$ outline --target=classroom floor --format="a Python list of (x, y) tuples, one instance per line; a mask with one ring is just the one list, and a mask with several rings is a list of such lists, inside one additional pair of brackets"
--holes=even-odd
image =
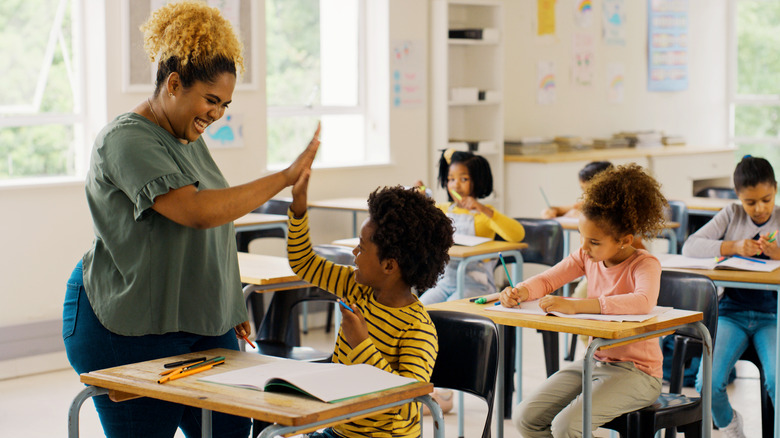
[[(0, 381), (0, 437), (35, 438), (44, 436), (51, 438), (63, 438), (67, 436), (67, 413), (71, 400), (83, 387), (75, 373), (69, 369)], [(745, 434), (749, 437), (760, 437), (759, 383), (757, 370), (749, 362), (738, 362), (738, 379), (729, 388), (732, 405), (744, 407), (740, 410), (745, 422)], [(541, 338), (534, 330), (523, 330), (524, 354), (523, 378), (524, 392), (530, 393), (545, 377), (543, 360), (533, 360), (543, 357)], [(486, 406), (478, 399), (466, 396), (465, 406), (466, 412), (465, 437), (477, 437), (481, 435)], [(103, 436), (97, 415), (90, 401), (83, 405), (80, 416), (81, 436), (89, 438)], [(303, 342), (323, 350), (333, 343), (332, 334), (327, 334), (321, 329), (312, 329)], [(447, 437), (457, 437), (457, 408), (445, 415), (445, 431)], [(509, 419), (504, 424), (506, 438), (520, 437)], [(425, 417), (429, 420), (424, 422), (424, 437), (433, 437), (430, 417)], [(609, 431), (599, 429), (594, 437), (610, 437)], [(713, 438), (721, 436), (718, 431), (713, 431)], [(584, 349), (580, 346), (577, 351), (582, 354)], [(686, 392), (695, 393), (689, 387)], [(185, 435), (178, 433), (177, 438)]]

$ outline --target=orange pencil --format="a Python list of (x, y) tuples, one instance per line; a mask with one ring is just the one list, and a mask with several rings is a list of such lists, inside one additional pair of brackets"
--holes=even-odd
[(171, 374), (164, 377), (158, 380), (159, 384), (185, 377), (194, 374), (211, 369), (215, 366), (225, 363), (225, 361), (224, 360), (196, 368), (186, 371), (175, 374)]
[(257, 348), (256, 347), (246, 335), (242, 335), (241, 337), (253, 348)]

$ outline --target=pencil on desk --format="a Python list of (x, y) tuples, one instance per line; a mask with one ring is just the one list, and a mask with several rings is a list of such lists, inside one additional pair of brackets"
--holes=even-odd
[(218, 365), (224, 364), (225, 360), (224, 359), (220, 361), (212, 363), (186, 371), (176, 374), (172, 374), (163, 378), (163, 379), (158, 380), (158, 383), (165, 383), (169, 381), (175, 380), (208, 370)]
[(484, 304), (489, 303), (493, 301), (499, 300), (500, 296), (500, 293), (493, 293), (495, 294), (491, 294), (471, 299), (470, 301), (474, 302), (477, 304)]

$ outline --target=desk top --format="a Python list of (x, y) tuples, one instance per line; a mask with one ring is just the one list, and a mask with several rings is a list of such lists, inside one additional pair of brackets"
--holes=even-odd
[[(578, 227), (579, 219), (577, 218), (561, 216), (554, 219), (559, 222), (564, 230), (573, 230), (577, 231)], [(680, 227), (680, 224), (677, 222), (669, 221), (664, 223), (664, 229), (676, 229)]]
[[(528, 244), (520, 242), (517, 243), (501, 241), (490, 241), (473, 246), (452, 245), (448, 252), (451, 258), (463, 258), (471, 256), (493, 253), (501, 251), (507, 251), (527, 248)], [(359, 242), (359, 238), (348, 238), (334, 241), (333, 244), (345, 246), (354, 248)]]
[(475, 304), (466, 299), (462, 299), (427, 305), (425, 310), (449, 310), (485, 316), (498, 324), (512, 326), (585, 335), (607, 339), (620, 339), (657, 330), (663, 330), (685, 324), (702, 320), (702, 313), (676, 309), (642, 322), (618, 322), (576, 319), (554, 316), (545, 316), (514, 313), (487, 311), (487, 309), (495, 303), (481, 304)]
[[(238, 259), (241, 282), (261, 286), (297, 282), (301, 281), (294, 273), (289, 266), (288, 258), (282, 257), (238, 252)], [(288, 286), (281, 286), (277, 289), (272, 290), (281, 290), (300, 287), (300, 285), (290, 285)]]
[(332, 199), (316, 201), (310, 201), (308, 204), (309, 207), (342, 210), (366, 212), (368, 211), (367, 198), (340, 198), (336, 199)]
[(588, 161), (609, 160), (621, 158), (635, 158), (659, 156), (671, 156), (704, 154), (718, 152), (726, 152), (733, 153), (734, 149), (719, 147), (715, 147), (667, 146), (666, 147), (644, 148), (623, 148), (593, 149), (582, 151), (571, 151), (549, 154), (527, 155), (518, 155), (504, 154), (504, 162), (552, 163), (578, 161)]
[[(167, 401), (288, 426), (301, 426), (362, 410), (378, 407), (390, 403), (428, 394), (434, 389), (431, 383), (420, 382), (335, 403), (325, 403), (300, 395), (264, 392), (197, 381), (197, 378), (262, 364), (279, 359), (252, 353), (221, 349), (200, 352), (132, 364), (81, 374), (81, 383), (108, 389), (111, 399), (117, 401), (145, 396)], [(225, 363), (210, 370), (163, 384), (157, 384), (164, 363), (201, 355), (226, 357)]]
[(698, 197), (691, 197), (687, 198), (675, 199), (684, 202), (689, 210), (719, 211), (733, 203), (739, 203), (739, 200), (733, 199), (699, 197)]
[(248, 213), (248, 214), (237, 219), (234, 222), (234, 227), (257, 225), (286, 223), (288, 218), (286, 215), (255, 213)]

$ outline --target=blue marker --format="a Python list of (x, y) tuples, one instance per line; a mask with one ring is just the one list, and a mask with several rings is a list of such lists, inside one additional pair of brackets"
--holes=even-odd
[(339, 300), (337, 302), (344, 308), (349, 311), (354, 313), (354, 310), (350, 307), (346, 305), (343, 301)]

